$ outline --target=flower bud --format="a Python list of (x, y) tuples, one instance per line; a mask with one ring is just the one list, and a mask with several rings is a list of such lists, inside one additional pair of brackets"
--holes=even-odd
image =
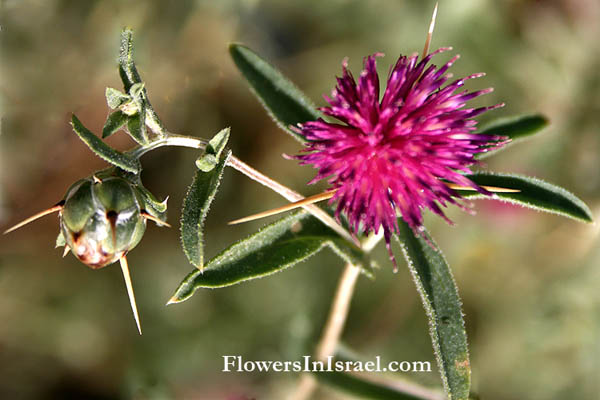
[(145, 209), (143, 196), (139, 188), (128, 180), (118, 176), (111, 176), (99, 179), (95, 177), (86, 178), (75, 183), (67, 192), (60, 218), (60, 228), (66, 244), (80, 261), (94, 269), (102, 268), (116, 261), (137, 245), (141, 239), (145, 230), (146, 222), (143, 213)]

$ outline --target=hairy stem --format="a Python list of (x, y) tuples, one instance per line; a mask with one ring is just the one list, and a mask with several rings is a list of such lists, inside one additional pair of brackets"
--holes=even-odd
[[(291, 202), (295, 202), (304, 199), (304, 196), (272, 179), (251, 167), (233, 155), (229, 159), (227, 165), (237, 170), (251, 179), (269, 188)], [(146, 153), (159, 147), (170, 146), (185, 147), (199, 149), (204, 149), (209, 142), (195, 137), (167, 133), (164, 137), (155, 140), (143, 146), (137, 147), (127, 153), (134, 157), (139, 158)], [(347, 240), (359, 246), (356, 239), (333, 218), (322, 209), (313, 204), (301, 206), (307, 211), (320, 220)]]

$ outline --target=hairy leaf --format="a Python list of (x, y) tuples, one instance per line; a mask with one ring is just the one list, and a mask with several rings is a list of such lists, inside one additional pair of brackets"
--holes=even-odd
[(98, 156), (108, 162), (126, 171), (138, 174), (141, 168), (138, 160), (126, 154), (120, 152), (110, 147), (99, 138), (86, 128), (82, 124), (77, 117), (73, 113), (71, 123), (74, 130), (83, 142)]
[(484, 172), (479, 172), (466, 176), (479, 185), (484, 185), (521, 190), (520, 192), (512, 193), (495, 193), (494, 197), (483, 195), (477, 192), (467, 191), (458, 191), (463, 197), (474, 199), (495, 199), (519, 205), (537, 210), (556, 214), (587, 222), (593, 222), (593, 217), (591, 211), (584, 202), (571, 193), (562, 188), (532, 177), (523, 176), (512, 174), (503, 174)]
[(118, 110), (110, 114), (103, 128), (102, 138), (106, 138), (110, 136), (114, 133), (118, 131), (121, 127), (127, 123), (128, 116), (121, 111)]
[(231, 44), (229, 50), (234, 62), (251, 87), (253, 92), (277, 124), (301, 143), (305, 142), (304, 138), (289, 127), (308, 121), (315, 120), (321, 117), (312, 101), (279, 71), (247, 47), (239, 44)]
[(115, 109), (130, 100), (131, 98), (127, 95), (114, 88), (107, 87), (105, 93), (106, 100), (108, 105), (111, 109)]
[[(549, 123), (548, 119), (544, 116), (539, 114), (516, 116), (498, 119), (483, 127), (478, 133), (486, 135), (494, 135), (505, 136), (511, 139), (511, 144), (533, 135), (545, 128)], [(481, 159), (496, 153), (508, 147), (504, 145), (502, 148), (479, 154), (477, 158)]]
[(203, 231), (203, 224), (219, 185), (225, 167), (228, 159), (232, 155), (230, 150), (219, 162), (214, 169), (208, 172), (196, 171), (194, 179), (188, 191), (184, 201), (181, 222), (181, 238), (184, 251), (189, 261), (195, 266), (200, 269), (204, 268)]
[(214, 288), (228, 286), (273, 274), (304, 260), (316, 253), (326, 246), (330, 247), (347, 262), (351, 263), (359, 267), (367, 274), (371, 275), (371, 264), (366, 254), (341, 237), (337, 233), (303, 210), (290, 214), (264, 227), (250, 236), (235, 243), (224, 250), (208, 262), (203, 272), (196, 270), (191, 272), (181, 283), (170, 302), (174, 303), (183, 301), (190, 297), (198, 288)]
[(411, 274), (416, 285), (429, 320), (431, 336), (435, 355), (439, 366), (443, 385), (452, 400), (459, 400), (468, 399), (470, 386), (470, 365), (466, 335), (458, 291), (449, 267), (443, 255), (429, 236), (429, 243), (421, 237), (416, 237), (413, 231), (403, 220), (398, 219), (399, 233), (396, 237), (401, 247)]

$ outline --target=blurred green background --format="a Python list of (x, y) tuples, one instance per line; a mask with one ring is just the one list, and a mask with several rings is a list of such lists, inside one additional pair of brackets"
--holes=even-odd
[[(120, 29), (127, 25), (134, 29), (135, 56), (153, 105), (169, 130), (209, 138), (224, 126), (232, 126), (231, 147), (242, 160), (307, 196), (320, 188), (304, 186), (315, 171), (280, 156), (298, 152), (300, 146), (272, 123), (228, 58), (227, 43), (243, 41), (277, 66), (320, 104), (334, 84), (345, 56), (357, 75), (363, 56), (379, 51), (387, 54), (378, 64), (383, 75), (398, 55), (421, 51), (434, 1), (284, 1), (266, 0), (176, 1), (0, 1), (1, 48), (0, 223), (4, 228), (60, 200), (70, 183), (105, 166), (72, 133), (68, 122), (72, 111), (92, 130), (99, 133), (109, 112), (104, 99), (105, 86), (121, 88), (116, 65)], [(342, 263), (328, 251), (276, 276), (220, 290), (201, 290), (186, 303), (164, 307), (179, 282), (191, 269), (180, 247), (177, 228), (182, 198), (192, 178), (197, 152), (169, 147), (144, 156), (144, 184), (161, 197), (169, 195), (171, 230), (149, 226), (144, 240), (128, 257), (145, 335), (138, 336), (118, 266), (93, 271), (53, 247), (58, 228), (56, 217), (48, 217), (0, 239), (0, 399), (39, 399), (68, 398), (109, 399), (282, 399), (295, 388), (297, 373), (222, 373), (222, 355), (240, 355), (249, 360), (294, 360), (311, 353), (325, 319)], [(598, 227), (496, 203), (478, 201), (476, 218), (450, 209), (456, 227), (428, 216), (428, 225), (447, 256), (461, 292), (471, 346), (474, 392), (484, 399), (593, 399), (600, 393), (600, 314)], [(483, 119), (529, 112), (544, 112), (553, 123), (545, 133), (485, 161), (491, 170), (531, 174), (568, 188), (587, 202), (596, 216), (600, 205), (600, 73), (600, 3), (596, 0), (442, 0), (432, 48), (450, 45), (463, 56), (453, 69), (455, 77), (485, 70), (487, 77), (468, 84), (473, 88), (492, 86), (497, 90), (478, 103), (506, 102), (507, 106)], [(394, 275), (381, 247), (375, 252), (383, 266), (375, 281), (360, 279), (343, 340), (366, 357), (379, 355), (388, 360), (433, 360), (426, 318), (406, 268)], [(265, 222), (228, 227), (228, 220), (285, 203), (281, 198), (229, 169), (207, 221), (207, 254), (212, 255)], [(435, 371), (411, 376), (425, 385), (439, 386), (439, 375)], [(108, 139), (110, 144), (123, 150), (133, 145), (122, 132)], [(343, 395), (321, 387), (314, 398), (345, 399)]]

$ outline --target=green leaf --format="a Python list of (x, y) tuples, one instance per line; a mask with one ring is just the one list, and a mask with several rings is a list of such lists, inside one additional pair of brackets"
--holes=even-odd
[(230, 132), (230, 128), (224, 128), (219, 132), (210, 140), (206, 149), (206, 153), (215, 155), (218, 160), (223, 150), (224, 150), (229, 138)]
[(122, 153), (112, 148), (106, 144), (99, 138), (86, 128), (82, 124), (77, 117), (73, 113), (71, 123), (74, 130), (83, 142), (98, 156), (108, 162), (126, 171), (136, 174), (140, 172), (141, 168), (138, 160), (128, 155)]
[(208, 172), (212, 170), (217, 164), (221, 154), (225, 147), (228, 141), (230, 132), (230, 128), (225, 128), (219, 132), (211, 139), (206, 147), (204, 154), (195, 161), (197, 168), (204, 172)]
[(498, 119), (483, 127), (478, 133), (484, 135), (492, 135), (505, 136), (511, 139), (511, 143), (502, 147), (502, 148), (479, 154), (477, 158), (482, 159), (498, 152), (506, 148), (511, 145), (537, 133), (549, 125), (549, 121), (545, 116), (538, 114), (532, 114), (534, 115), (516, 116)]
[(108, 106), (112, 109), (116, 109), (116, 108), (130, 100), (130, 96), (123, 93), (116, 89), (108, 87), (105, 92), (105, 96), (107, 101)]
[(478, 185), (492, 186), (520, 190), (520, 192), (512, 193), (495, 193), (494, 197), (486, 196), (474, 191), (458, 191), (464, 198), (479, 199), (494, 199), (511, 203), (534, 209), (564, 216), (586, 222), (593, 222), (593, 217), (591, 211), (584, 202), (571, 193), (562, 188), (532, 177), (523, 176), (512, 174), (503, 174), (484, 172), (479, 172), (466, 176)]
[(222, 158), (214, 169), (208, 172), (196, 171), (194, 179), (188, 191), (184, 201), (181, 222), (181, 238), (184, 251), (189, 261), (199, 269), (203, 269), (204, 263), (203, 236), (204, 238), (203, 227), (204, 221), (217, 190), (227, 161), (231, 155), (231, 151)]
[[(324, 371), (322, 372), (313, 372), (314, 376), (321, 382), (326, 384), (334, 388), (341, 390), (357, 397), (376, 400), (413, 400), (432, 399), (432, 393), (427, 390), (426, 395), (421, 396), (407, 392), (400, 391), (390, 384), (389, 385), (354, 374), (335, 371)], [(443, 394), (435, 397), (440, 400), (444, 398)]]
[(461, 303), (456, 285), (449, 267), (443, 255), (426, 232), (422, 233), (429, 238), (430, 244), (423, 237), (416, 237), (412, 229), (400, 218), (398, 221), (399, 233), (396, 238), (400, 244), (411, 274), (421, 297), (429, 322), (434, 351), (440, 370), (443, 385), (452, 400), (468, 399), (470, 386), (470, 365), (465, 328), (461, 308)]
[(141, 145), (144, 145), (148, 143), (148, 138), (145, 121), (146, 115), (145, 110), (143, 104), (139, 113), (128, 117), (127, 122), (127, 129), (129, 134), (135, 141)]
[(203, 172), (209, 172), (213, 170), (217, 164), (218, 160), (216, 156), (212, 154), (205, 154), (199, 158), (195, 161), (195, 164), (198, 169)]
[(229, 50), (234, 62), (242, 74), (250, 84), (253, 92), (277, 124), (301, 143), (305, 142), (304, 137), (293, 131), (290, 127), (308, 121), (316, 120), (322, 116), (317, 110), (313, 102), (279, 71), (247, 47), (239, 44), (231, 44)]
[(187, 299), (199, 288), (213, 288), (224, 287), (273, 274), (301, 262), (327, 246), (346, 261), (361, 268), (366, 274), (371, 275), (371, 262), (365, 253), (342, 238), (338, 234), (305, 211), (301, 210), (290, 214), (264, 227), (250, 236), (235, 243), (224, 250), (208, 262), (203, 272), (195, 269), (182, 281), (170, 303), (180, 302)]
[(103, 129), (102, 138), (106, 138), (110, 136), (114, 133), (118, 131), (121, 127), (127, 123), (128, 116), (121, 111), (117, 110), (109, 115)]

